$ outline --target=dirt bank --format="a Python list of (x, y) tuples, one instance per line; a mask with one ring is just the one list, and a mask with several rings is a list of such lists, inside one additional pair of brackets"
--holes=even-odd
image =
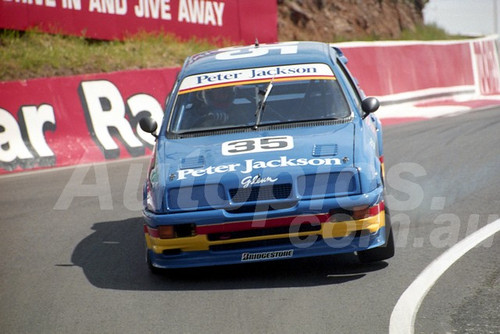
[(423, 24), (423, 6), (429, 0), (278, 0), (278, 28), (279, 40), (316, 40), (329, 42), (335, 40), (354, 40), (373, 37), (395, 39), (399, 38), (403, 30), (413, 30), (418, 26)]

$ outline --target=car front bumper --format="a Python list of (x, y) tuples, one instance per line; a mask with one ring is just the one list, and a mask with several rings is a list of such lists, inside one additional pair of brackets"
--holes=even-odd
[[(329, 211), (336, 208), (378, 204), (383, 201), (381, 188), (377, 188), (373, 193), (341, 198), (324, 199), (314, 204), (312, 200), (307, 203), (299, 202), (292, 212), (267, 212), (264, 217), (257, 214), (250, 215), (248, 221), (232, 219), (219, 210), (196, 212), (183, 214), (161, 215), (145, 212), (145, 223), (144, 227), (148, 260), (154, 268), (181, 268), (220, 265), (305, 257), (311, 257), (331, 254), (348, 253), (377, 247), (385, 244), (385, 210), (381, 210), (375, 215), (356, 220), (335, 221), (329, 216)], [(214, 239), (210, 237), (211, 230), (235, 230), (247, 228), (255, 230), (272, 227), (277, 223), (288, 219), (290, 223), (287, 230), (269, 234)], [(174, 219), (177, 223), (196, 222), (196, 233), (192, 236), (168, 239), (161, 239), (152, 231), (159, 226), (173, 224)], [(298, 228), (304, 221), (316, 226), (314, 230), (302, 231)]]

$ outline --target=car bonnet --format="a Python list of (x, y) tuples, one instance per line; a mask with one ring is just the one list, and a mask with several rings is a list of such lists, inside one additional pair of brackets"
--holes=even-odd
[[(163, 166), (165, 184), (164, 187), (169, 207), (192, 209), (204, 205), (212, 207), (227, 205), (228, 201), (240, 189), (251, 189), (257, 187), (269, 187), (271, 192), (285, 184), (289, 189), (284, 197), (290, 198), (302, 195), (312, 196), (328, 183), (339, 181), (339, 186), (329, 192), (356, 193), (360, 188), (351, 180), (357, 172), (354, 167), (353, 154), (354, 124), (350, 122), (342, 124), (264, 131), (245, 132), (228, 135), (217, 135), (169, 140), (159, 148), (159, 161)], [(242, 201), (253, 200), (245, 197)], [(335, 179), (331, 179), (331, 175), (335, 175)]]

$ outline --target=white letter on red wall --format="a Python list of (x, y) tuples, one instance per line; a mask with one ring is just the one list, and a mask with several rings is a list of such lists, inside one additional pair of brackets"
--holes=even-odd
[(24, 143), (17, 121), (9, 112), (1, 108), (0, 109), (0, 167), (1, 167), (7, 170), (13, 170), (18, 164), (23, 164), (26, 160), (30, 160), (34, 158)]
[(52, 105), (43, 104), (38, 107), (34, 106), (23, 106), (21, 110), (28, 138), (31, 145), (34, 150), (38, 154), (40, 158), (45, 159), (49, 158), (50, 159), (54, 157), (54, 153), (47, 144), (44, 134), (44, 128), (48, 125), (50, 130), (54, 130), (56, 122)]
[(139, 139), (135, 136), (129, 123), (125, 116), (125, 105), (118, 89), (113, 83), (104, 80), (81, 82), (79, 92), (82, 105), (90, 134), (96, 143), (101, 148), (107, 160), (120, 157), (120, 151), (119, 147), (113, 139), (112, 135), (116, 135), (122, 142), (131, 156), (138, 156), (144, 154), (144, 148)]
[[(127, 104), (135, 121), (137, 134), (138, 134), (140, 138), (152, 147), (155, 142), (155, 138), (151, 134), (147, 133), (140, 129), (139, 122), (140, 118), (146, 116), (150, 116), (159, 124), (161, 124), (163, 116), (163, 110), (161, 106), (155, 98), (149, 95), (145, 94), (139, 94), (128, 98)], [(158, 135), (159, 128), (158, 126), (157, 133)]]
[(8, 111), (0, 108), (0, 168), (8, 170), (13, 170), (19, 166), (24, 169), (33, 167), (38, 164), (40, 166), (49, 166), (55, 164), (55, 155), (48, 145), (44, 135), (47, 130), (54, 131), (56, 122), (52, 105), (45, 104), (38, 106), (22, 106), (19, 113), (19, 124), (16, 120)]

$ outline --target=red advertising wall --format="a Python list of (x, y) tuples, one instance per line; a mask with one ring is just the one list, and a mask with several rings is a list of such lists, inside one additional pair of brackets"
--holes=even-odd
[(438, 87), (447, 87), (473, 85), (474, 81), (471, 52), (469, 43), (427, 44), (423, 43), (415, 44), (393, 44), (347, 47), (342, 49), (349, 60), (348, 64), (352, 72), (357, 75), (361, 85), (367, 94), (376, 96), (387, 95)]
[(107, 0), (1, 0), (0, 5), (0, 28), (23, 30), (34, 27), (46, 32), (67, 34), (99, 39), (120, 39), (143, 31), (172, 33), (182, 38), (198, 37), (216, 40), (226, 39), (239, 43), (253, 43), (257, 37), (261, 43), (275, 42), (277, 38), (277, 2), (268, 0)]
[(0, 82), (0, 130), (0, 170), (0, 174), (12, 171), (28, 170), (33, 168), (62, 166), (139, 156), (148, 153), (154, 143), (154, 138), (140, 129), (138, 125), (139, 119), (145, 115), (150, 115), (160, 123), (163, 117), (165, 100), (174, 82), (178, 69), (156, 69), (131, 71), (102, 74), (8, 82)]
[[(166, 68), (29, 80), (0, 82), (0, 174), (31, 169), (63, 166), (140, 156), (150, 153), (155, 138), (139, 129), (138, 122), (143, 115), (151, 115), (159, 124), (163, 117), (165, 101), (174, 82), (178, 68)], [(358, 79), (367, 94), (383, 98), (397, 94), (425, 98), (421, 91), (442, 90), (452, 93), (465, 87), (480, 95), (500, 94), (500, 73), (496, 38), (482, 39), (449, 43), (392, 43), (381, 45), (374, 43), (341, 45), (349, 61), (349, 68)]]
[(475, 69), (475, 79), (477, 83), (479, 92), (482, 95), (488, 95), (499, 94), (500, 90), (500, 74), (498, 69), (499, 63), (497, 45), (494, 40), (489, 39), (475, 41), (471, 45), (472, 51), (472, 55), (474, 59)]

